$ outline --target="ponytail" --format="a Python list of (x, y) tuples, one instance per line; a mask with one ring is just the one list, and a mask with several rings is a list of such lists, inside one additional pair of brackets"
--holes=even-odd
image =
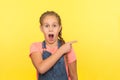
[(62, 45), (66, 43), (65, 42), (63, 38), (62, 37), (62, 27), (58, 35), (58, 36), (60, 40)]

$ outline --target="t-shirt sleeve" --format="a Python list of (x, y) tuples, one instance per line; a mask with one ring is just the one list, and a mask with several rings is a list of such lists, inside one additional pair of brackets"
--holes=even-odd
[(71, 63), (75, 61), (76, 60), (76, 56), (74, 51), (72, 47), (71, 51), (67, 54), (68, 59), (68, 63)]
[(30, 47), (30, 55), (29, 55), (30, 57), (32, 53), (37, 52), (41, 52), (42, 47), (41, 49), (41, 43), (33, 43)]

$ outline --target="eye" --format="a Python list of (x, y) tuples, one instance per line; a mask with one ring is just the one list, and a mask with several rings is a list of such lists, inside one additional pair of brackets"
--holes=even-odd
[(57, 27), (57, 25), (53, 25), (53, 27)]
[(45, 25), (46, 28), (50, 26), (49, 25)]

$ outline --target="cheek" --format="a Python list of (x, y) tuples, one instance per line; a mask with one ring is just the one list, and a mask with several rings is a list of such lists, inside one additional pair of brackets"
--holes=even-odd
[(58, 37), (59, 33), (59, 31), (56, 31), (56, 37)]
[(47, 38), (47, 32), (46, 31), (42, 31), (42, 33), (43, 33), (45, 38)]
[(44, 38), (47, 39), (48, 37), (46, 33), (44, 33)]
[(43, 29), (43, 34), (47, 34), (48, 33), (47, 29)]
[(55, 30), (55, 34), (56, 32), (58, 35), (59, 31), (59, 28), (56, 28)]

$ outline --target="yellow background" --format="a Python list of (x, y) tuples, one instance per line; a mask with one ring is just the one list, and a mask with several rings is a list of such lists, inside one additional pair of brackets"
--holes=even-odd
[(120, 0), (1, 0), (0, 3), (0, 80), (36, 80), (36, 73), (35, 68), (34, 68), (28, 55), (29, 55), (29, 50), (31, 43), (41, 41), (44, 39), (42, 33), (40, 32), (39, 25), (39, 18), (42, 13), (48, 10), (52, 10), (56, 11), (60, 15), (62, 19), (63, 31), (63, 36), (66, 41), (77, 40), (78, 40), (78, 43), (74, 44), (73, 46), (75, 50), (77, 58), (77, 68), (79, 80), (120, 80)]

